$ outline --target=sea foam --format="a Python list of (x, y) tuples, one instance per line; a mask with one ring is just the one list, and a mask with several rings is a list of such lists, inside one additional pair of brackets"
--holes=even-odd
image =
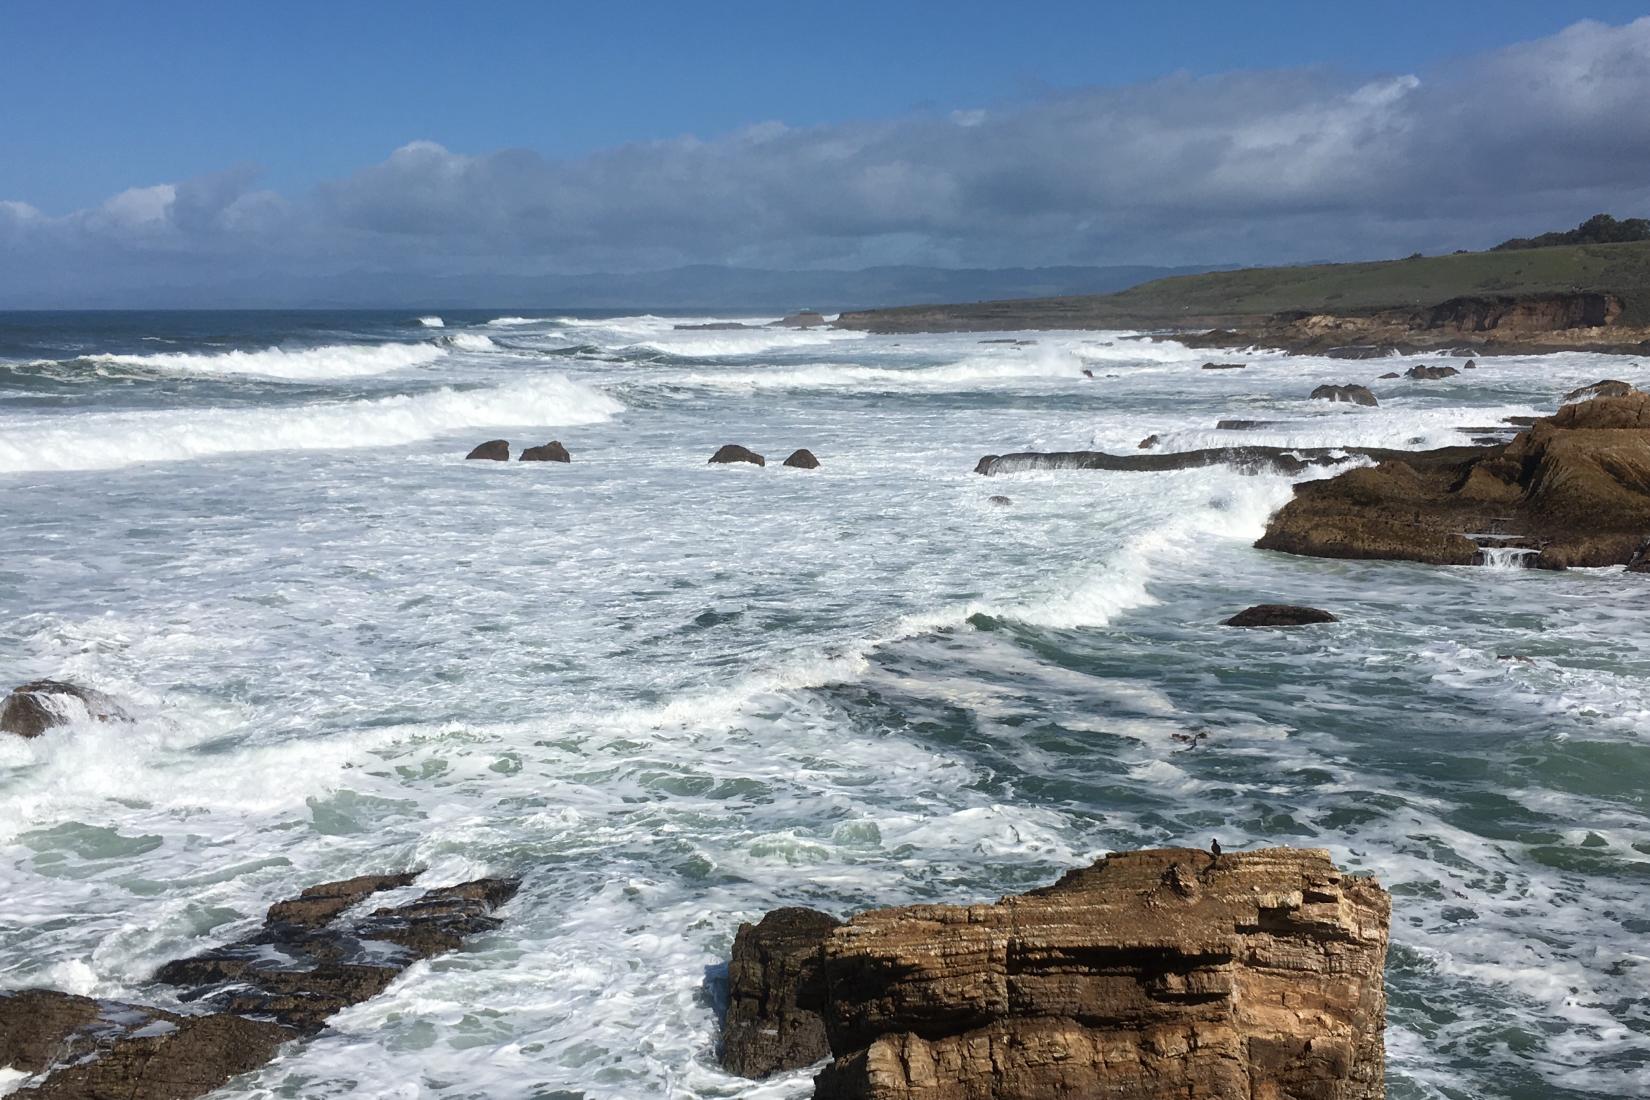
[(215, 354), (177, 352), (146, 355), (94, 355), (83, 360), (91, 363), (200, 374), (253, 375), (296, 380), (319, 380), (374, 375), (431, 363), (445, 355), (445, 349), (430, 343), (389, 343), (377, 345), (329, 345), (298, 349), (274, 347), (254, 351), (236, 350)]

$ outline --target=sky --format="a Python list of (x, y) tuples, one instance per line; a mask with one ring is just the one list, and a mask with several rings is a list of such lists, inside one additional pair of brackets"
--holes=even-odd
[(1426, 3), (839, 3), (823, 6), (740, 3), (247, 3), (0, 0), (0, 260), (0, 299), (70, 303), (164, 280), (181, 288), (236, 278), (324, 279), (342, 272), (503, 273), (655, 270), (694, 262), (793, 268), (850, 268), (889, 263), (971, 266), (1270, 263), (1374, 257), (1469, 247), (1574, 224), (1599, 210), (1640, 217), (1650, 206), (1650, 3), (1454, 0)]

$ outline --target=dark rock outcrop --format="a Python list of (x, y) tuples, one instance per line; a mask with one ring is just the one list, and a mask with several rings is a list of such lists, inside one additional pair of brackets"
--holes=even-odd
[(1326, 385), (1317, 386), (1309, 395), (1310, 399), (1352, 403), (1364, 406), (1378, 406), (1378, 401), (1373, 393), (1366, 387), (1354, 384), (1340, 385)]
[(824, 988), (820, 968), (821, 950), (828, 935), (842, 923), (824, 912), (794, 907), (771, 911), (757, 924), (742, 924), (736, 935), (729, 968), (729, 1003), (724, 1022), (722, 1065), (732, 1073), (749, 1078), (761, 1078), (786, 1069), (810, 1065), (829, 1055), (823, 1020)]
[(1249, 431), (1278, 426), (1281, 422), (1275, 421), (1240, 419), (1220, 419), (1215, 426), (1216, 430)]
[(1004, 507), (1010, 506), (1013, 503), (1009, 497), (1002, 495), (993, 495), (987, 498), (987, 503), (997, 506)]
[(1461, 372), (1452, 366), (1434, 366), (1423, 364), (1417, 364), (1404, 372), (1406, 377), (1418, 380), (1437, 380), (1457, 375)]
[(1540, 550), (1534, 564), (1547, 568), (1626, 564), (1650, 531), (1650, 393), (1598, 399), (1562, 408), (1555, 416), (1537, 422), (1507, 444), (1474, 450), (1463, 460), (1459, 448), (1387, 458), (1378, 465), (1297, 486), (1294, 499), (1273, 516), (1257, 547), (1315, 556), (1394, 559), (1465, 565), (1479, 561), (1481, 545)]
[(787, 467), (810, 470), (819, 468), (821, 464), (815, 455), (807, 449), (798, 449), (785, 459), (783, 466)]
[(543, 461), (565, 463), (570, 463), (571, 455), (560, 441), (552, 441), (542, 445), (524, 449), (519, 456), (519, 461)]
[(1067, 1097), (1131, 1100), (1293, 1097), (1321, 1100), (1375, 1100), (1384, 1095), (1384, 964), (1391, 899), (1373, 880), (1345, 877), (1322, 850), (1273, 849), (1220, 855), (1190, 848), (1120, 853), (1068, 874), (1053, 886), (979, 906), (917, 905), (865, 912), (828, 931), (812, 956), (823, 978), (822, 1024), (833, 1060), (814, 1081), (817, 1100), (984, 1100)]
[(807, 329), (822, 326), (828, 323), (823, 315), (815, 311), (809, 310), (803, 310), (788, 315), (772, 324), (779, 327)]
[(1626, 571), (1640, 573), (1650, 573), (1650, 539), (1647, 539), (1634, 553), (1626, 564)]
[(495, 439), (483, 443), (477, 446), (464, 457), (469, 460), (509, 461), (509, 444), (507, 440)]
[(1608, 379), (1569, 391), (1562, 400), (1566, 403), (1597, 397), (1625, 397), (1637, 391), (1633, 385), (1624, 381)]
[[(1156, 472), (1230, 464), (1243, 472), (1280, 472), (1293, 475), (1312, 467), (1339, 464), (1357, 456), (1380, 460), (1411, 457), (1418, 453), (1380, 448), (1290, 448), (1259, 446), (1235, 446), (1187, 451), (1129, 455), (1118, 455), (1095, 451), (1057, 452), (1031, 452), (982, 456), (973, 472), (988, 476), (1037, 470), (1092, 470), (1134, 472)], [(1485, 452), (1478, 447), (1454, 447), (1431, 453), (1457, 461), (1466, 461)]]
[(1224, 626), (1255, 628), (1278, 627), (1290, 627), (1334, 622), (1338, 621), (1334, 615), (1319, 609), (1297, 605), (1263, 604), (1248, 608), (1222, 622)]
[(1397, 379), (1403, 376), (1398, 372), (1392, 371), (1394, 372), (1387, 372), (1379, 376), (1380, 380)]
[(1475, 360), (1469, 358), (1464, 362), (1462, 369), (1465, 370), (1470, 370), (1477, 369), (1478, 365)]
[(1236, 362), (1205, 362), (1200, 369), (1207, 370), (1230, 370), (1245, 369), (1248, 364)]
[(150, 1007), (87, 998), (57, 991), (36, 989), (0, 994), (0, 1065), (46, 1077), (11, 1094), (14, 1100), (179, 1100), (203, 1095), (272, 1059), (281, 1044), (297, 1036), (281, 1025), (225, 1013), (187, 1016)]
[(1160, 437), (1156, 434), (1152, 434), (1142, 439), (1137, 445), (1137, 449), (1150, 449), (1156, 447), (1160, 441)]
[(739, 445), (728, 444), (719, 448), (708, 461), (708, 464), (750, 463), (760, 466), (765, 466), (765, 457)]
[(109, 697), (69, 682), (43, 679), (19, 685), (0, 704), (0, 731), (28, 738), (37, 737), (50, 728), (68, 723), (81, 708), (94, 718), (105, 721), (125, 716)]
[(204, 1094), (273, 1057), (281, 1043), (318, 1031), (331, 1014), (376, 995), (413, 962), (455, 949), (467, 936), (500, 926), (491, 911), (516, 894), (516, 879), (487, 879), (431, 890), (408, 903), (354, 916), (349, 911), (375, 893), (411, 885), (416, 874), (372, 875), (315, 886), (270, 907), (261, 930), (235, 943), (164, 965), (155, 980), (182, 988), (178, 999), (211, 1011), (186, 1015), (143, 1006), (99, 1001), (46, 989), (0, 994), (0, 1062), (38, 1076), (13, 1096), (20, 1100), (184, 1100)]

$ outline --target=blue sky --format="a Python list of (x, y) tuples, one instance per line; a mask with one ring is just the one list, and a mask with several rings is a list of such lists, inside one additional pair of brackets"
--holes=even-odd
[(1647, 2), (1560, 3), (1525, 0), (1402, 2), (947, 4), (604, 3), (240, 2), (169, 0), (165, 3), (5, 0), (0, 93), (0, 194), (58, 215), (118, 191), (254, 162), (266, 168), (265, 183), (283, 192), (347, 172), (417, 138), (473, 153), (520, 146), (560, 158), (632, 141), (689, 134), (710, 136), (771, 119), (798, 126), (887, 116), (912, 110), (986, 106), (1062, 88), (1132, 84), (1181, 69), (1196, 74), (1323, 64), (1371, 74), (1411, 70), (1492, 47), (1549, 35), (1585, 17), (1619, 23), (1650, 13)]
[(713, 4), (96, 2), (3, 0), (0, 24), (0, 249), (37, 258), (39, 277), (70, 287), (129, 268), (140, 277), (217, 278), (223, 269), (317, 274), (341, 268), (424, 271), (645, 269), (695, 261), (821, 267), (911, 261), (944, 265), (1271, 262), (1462, 246), (1571, 223), (1599, 209), (1642, 215), (1650, 204), (1650, 20), (1650, 3), (1457, 0), (1431, 3)]

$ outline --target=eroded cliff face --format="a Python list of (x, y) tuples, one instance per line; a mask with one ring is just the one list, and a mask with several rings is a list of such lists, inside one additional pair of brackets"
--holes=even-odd
[(1411, 325), (1428, 330), (1446, 330), (1459, 333), (1480, 333), (1491, 332), (1520, 335), (1615, 325), (1625, 306), (1620, 296), (1606, 293), (1578, 292), (1566, 294), (1517, 297), (1467, 297), (1452, 299), (1412, 316)]
[(1273, 849), (1220, 856), (1187, 848), (1122, 853), (1070, 874), (1049, 888), (979, 906), (911, 906), (866, 912), (821, 935), (815, 953), (823, 995), (819, 1008), (832, 1059), (816, 1079), (816, 1097), (826, 1100), (1037, 1100), (1056, 1097), (1364, 1100), (1384, 1096), (1384, 964), (1391, 901), (1376, 882), (1339, 873), (1323, 850)]

